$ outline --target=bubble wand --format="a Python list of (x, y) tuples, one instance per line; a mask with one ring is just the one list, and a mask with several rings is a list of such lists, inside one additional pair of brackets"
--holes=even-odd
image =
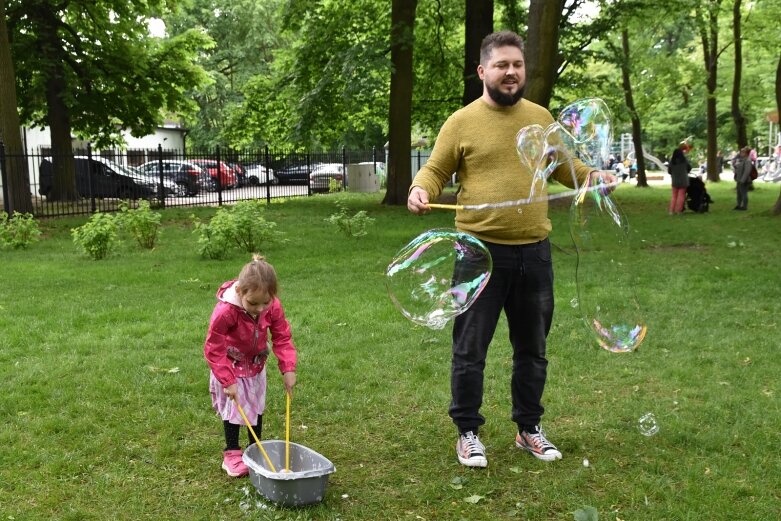
[(237, 399), (234, 397), (234, 401), (239, 411), (255, 441), (265, 460), (268, 465), (273, 473), (277, 472), (274, 466), (260, 441), (257, 436), (242, 408)]
[(511, 201), (507, 201), (495, 203), (487, 203), (476, 205), (443, 204), (437, 203), (427, 203), (427, 207), (433, 209), (464, 210), (477, 210), (518, 206), (546, 200), (552, 200), (574, 196), (584, 194), (589, 191), (602, 190), (618, 186), (619, 182), (593, 185), (589, 187), (570, 190), (542, 197), (543, 196), (525, 198)]

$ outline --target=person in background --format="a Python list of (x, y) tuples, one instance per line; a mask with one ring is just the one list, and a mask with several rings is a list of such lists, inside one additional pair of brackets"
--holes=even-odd
[(672, 192), (668, 210), (668, 215), (682, 214), (684, 211), (684, 206), (686, 198), (686, 190), (689, 185), (689, 173), (692, 167), (684, 153), (684, 147), (680, 146), (673, 151), (670, 161), (668, 164), (668, 172), (671, 177)]
[[(544, 411), (541, 400), (547, 377), (546, 338), (551, 327), (554, 307), (551, 247), (548, 238), (551, 227), (546, 199), (522, 206), (456, 211), (455, 220), (458, 230), (472, 235), (484, 242), (492, 256), (493, 270), (486, 287), (468, 310), (454, 319), (451, 371), (451, 400), (449, 414), (457, 429), (456, 455), (460, 464), (471, 467), (486, 467), (488, 463), (484, 446), (479, 437), (479, 428), (486, 422), (480, 411), (483, 400), (484, 371), (488, 349), (503, 310), (507, 319), (513, 354), (511, 383), (512, 419), (517, 426), (515, 445), (543, 461), (559, 460), (563, 455), (547, 438), (539, 423)], [(408, 209), (416, 215), (430, 212), (429, 202), (435, 200), (455, 171), (461, 184), (458, 196), (458, 204), (496, 203), (528, 197), (534, 173), (523, 166), (516, 153), (515, 136), (520, 129), (535, 123), (545, 129), (555, 121), (548, 110), (523, 98), (526, 77), (523, 40), (513, 32), (503, 31), (487, 35), (481, 44), (478, 74), (483, 83), (483, 93), (480, 98), (452, 114), (441, 128), (430, 158), (417, 174), (408, 194)], [(610, 188), (616, 184), (615, 176), (590, 167), (575, 159), (573, 163), (577, 183), (603, 183)], [(562, 163), (551, 174), (556, 180), (572, 188), (575, 181), (568, 165)]]
[(751, 182), (751, 172), (753, 164), (750, 158), (750, 151), (749, 147), (743, 147), (740, 151), (738, 155), (734, 160), (733, 165), (734, 178), (736, 182), (737, 204), (733, 210), (743, 211), (747, 210), (749, 185)]

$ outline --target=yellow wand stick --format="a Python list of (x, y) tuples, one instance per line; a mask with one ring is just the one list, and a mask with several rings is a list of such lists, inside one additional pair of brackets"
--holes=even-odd
[(460, 210), (465, 209), (463, 205), (444, 204), (434, 203), (429, 203), (426, 205), (428, 208), (441, 209)]
[(256, 444), (264, 457), (272, 472), (275, 473), (277, 472), (274, 466), (256, 434), (250, 423), (237, 399), (233, 399), (236, 405), (250, 432), (255, 440)]
[(290, 393), (286, 393), (286, 428), (285, 451), (285, 468), (288, 472), (290, 469), (290, 452), (289, 448), (290, 428), (290, 410), (291, 400)]

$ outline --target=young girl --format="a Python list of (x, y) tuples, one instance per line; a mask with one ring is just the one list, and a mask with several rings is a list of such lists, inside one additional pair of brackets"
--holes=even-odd
[[(230, 477), (247, 476), (248, 470), (242, 459), (242, 451), (239, 445), (240, 426), (245, 423), (234, 401), (238, 401), (260, 439), (262, 428), (262, 415), (265, 407), (266, 381), (265, 365), (268, 354), (268, 331), (271, 335), (271, 347), (277, 359), (286, 391), (291, 394), (296, 381), (296, 350), (291, 338), (290, 328), (277, 295), (277, 278), (273, 268), (262, 256), (254, 255), (252, 260), (243, 267), (237, 279), (223, 283), (216, 294), (218, 300), (211, 317), (204, 348), (204, 355), (211, 370), (209, 385), (213, 407), (223, 421), (226, 445), (223, 455), (222, 467)], [(254, 441), (249, 433), (249, 444)]]

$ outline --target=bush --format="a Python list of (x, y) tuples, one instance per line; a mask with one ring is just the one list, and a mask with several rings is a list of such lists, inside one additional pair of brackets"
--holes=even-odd
[(9, 219), (7, 212), (0, 212), (0, 246), (16, 249), (24, 249), (37, 240), (41, 234), (39, 227), (32, 214), (26, 213), (16, 213)]
[(195, 228), (194, 232), (199, 234), (198, 245), (199, 254), (204, 257), (214, 259), (223, 259), (231, 248), (237, 247), (244, 252), (251, 253), (260, 251), (262, 244), (277, 237), (279, 233), (274, 230), (276, 223), (266, 220), (264, 216), (265, 206), (261, 201), (246, 200), (237, 202), (233, 207), (221, 207), (208, 223), (204, 223), (193, 216)]
[(86, 224), (71, 230), (74, 243), (87, 255), (96, 260), (102, 259), (109, 255), (115, 248), (118, 243), (118, 226), (116, 220), (112, 215), (103, 213), (95, 213)]
[(138, 202), (138, 208), (134, 209), (130, 209), (127, 203), (123, 202), (120, 207), (121, 213), (117, 218), (119, 224), (131, 234), (142, 248), (153, 249), (159, 236), (160, 230), (161, 214), (156, 212), (151, 211), (150, 203), (144, 199)]
[(348, 216), (348, 209), (340, 203), (337, 203), (338, 212), (331, 215), (325, 221), (337, 226), (343, 233), (349, 237), (357, 238), (368, 234), (366, 227), (374, 223), (374, 219), (368, 216), (367, 212), (363, 210), (359, 211), (352, 216)]

